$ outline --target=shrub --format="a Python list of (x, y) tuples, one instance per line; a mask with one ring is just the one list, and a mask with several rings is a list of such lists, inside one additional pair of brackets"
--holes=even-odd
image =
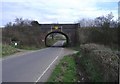
[(112, 47), (115, 46), (117, 47), (119, 43), (118, 42), (118, 31), (119, 33), (118, 29), (120, 28), (108, 28), (106, 29), (102, 28), (98, 28), (92, 27), (94, 28), (79, 28), (78, 32), (79, 30), (79, 42), (80, 44), (93, 43), (102, 44), (107, 45)]
[(119, 63), (118, 65), (119, 57), (118, 58), (117, 53), (112, 51), (111, 49), (107, 47), (106, 49), (106, 47), (102, 45), (92, 44), (85, 44), (80, 46), (82, 54), (84, 55), (82, 56), (86, 56), (84, 58), (86, 57), (90, 59), (88, 60), (92, 60), (91, 63), (92, 61), (94, 66), (99, 66), (97, 67), (99, 72), (103, 78), (103, 82), (118, 82), (118, 74), (119, 76), (118, 71)]
[(13, 40), (17, 40), (19, 42), (19, 46), (25, 46), (23, 45), (28, 46), (33, 46), (40, 47), (44, 46), (44, 42), (41, 40), (44, 39), (44, 35), (40, 30), (40, 28), (36, 27), (26, 26), (24, 27), (20, 26), (19, 26), (17, 27), (4, 28), (2, 31), (3, 35), (2, 34), (3, 38), (2, 39), (3, 43), (11, 44)]

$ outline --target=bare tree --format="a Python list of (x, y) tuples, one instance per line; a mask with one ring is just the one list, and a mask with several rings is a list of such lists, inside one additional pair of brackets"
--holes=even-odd
[(79, 23), (81, 27), (93, 27), (94, 25), (94, 20), (90, 19), (86, 19), (84, 18), (78, 21), (78, 23)]
[(110, 26), (111, 21), (113, 21), (113, 17), (114, 17), (112, 13), (112, 12), (106, 16), (102, 16), (95, 18), (95, 25), (96, 27), (109, 28)]

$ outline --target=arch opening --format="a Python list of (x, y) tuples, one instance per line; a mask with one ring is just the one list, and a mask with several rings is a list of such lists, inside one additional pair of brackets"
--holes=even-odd
[(55, 32), (51, 32), (46, 35), (45, 40), (45, 46), (50, 47), (67, 47), (69, 44), (69, 39), (67, 35), (65, 33), (57, 31), (53, 31)]

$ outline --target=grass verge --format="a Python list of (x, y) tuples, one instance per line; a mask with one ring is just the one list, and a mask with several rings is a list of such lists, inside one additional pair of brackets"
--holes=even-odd
[(76, 70), (76, 64), (73, 56), (72, 55), (70, 56), (64, 56), (63, 59), (61, 59), (59, 64), (55, 66), (57, 67), (55, 68), (47, 82), (76, 82), (77, 81), (77, 77), (76, 73), (77, 75)]
[(4, 44), (0, 46), (2, 46), (2, 57), (13, 54), (14, 53), (18, 52), (20, 51), (15, 48), (9, 45)]
[(0, 52), (2, 54), (2, 58), (3, 57), (19, 52), (21, 52), (22, 49), (23, 51), (26, 50), (38, 50), (42, 48), (46, 48), (43, 46), (39, 47), (33, 46), (18, 46), (20, 45), (17, 46), (5, 44), (0, 44), (0, 47), (2, 47), (2, 50)]
[(99, 73), (99, 66), (97, 66), (89, 56), (81, 56), (80, 52), (77, 52), (79, 53), (69, 56), (65, 56), (61, 61), (60, 59), (60, 63), (57, 65), (52, 74), (48, 80), (47, 82), (49, 83), (50, 82), (99, 82), (103, 81), (101, 73)]
[(17, 48), (27, 50), (38, 50), (42, 48), (46, 48), (43, 46), (39, 47), (33, 46), (20, 46)]

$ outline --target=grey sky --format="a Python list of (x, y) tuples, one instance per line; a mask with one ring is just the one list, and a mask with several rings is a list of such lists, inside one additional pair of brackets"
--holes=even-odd
[(0, 9), (3, 9), (1, 10), (0, 10), (2, 14), (0, 17), (0, 18), (2, 21), (1, 23), (0, 21), (0, 26), (3, 26), (9, 22), (14, 22), (14, 19), (17, 18), (21, 18), (25, 19), (36, 20), (40, 23), (73, 23), (80, 19), (85, 18), (95, 18), (95, 17), (109, 14), (111, 11), (115, 17), (113, 18), (116, 19), (118, 18), (118, 1), (120, 0), (99, 0), (101, 1), (95, 0), (19, 0), (21, 1), (15, 0), (4, 0), (0, 2), (3, 5), (0, 5)]

